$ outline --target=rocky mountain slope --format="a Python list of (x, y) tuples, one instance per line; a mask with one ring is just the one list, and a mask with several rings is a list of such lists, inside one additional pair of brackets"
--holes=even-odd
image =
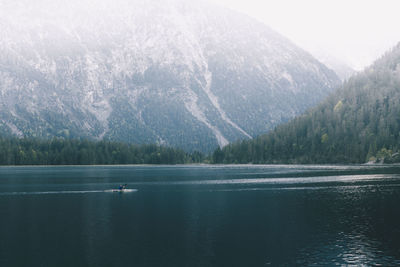
[(234, 140), (253, 137), (291, 118), (316, 104), (337, 86), (340, 82), (337, 76), (307, 53), (264, 25), (244, 15), (203, 2), (176, 0), (133, 0), (68, 1), (54, 0), (16, 1), (2, 0), (0, 6), (0, 131), (7, 134), (32, 137), (54, 137), (108, 139), (134, 143), (158, 143), (194, 150), (208, 151), (218, 145), (223, 146)]

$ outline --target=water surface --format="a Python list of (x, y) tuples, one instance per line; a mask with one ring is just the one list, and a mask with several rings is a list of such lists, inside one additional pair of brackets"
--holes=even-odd
[[(287, 166), (283, 165), (257, 166), (242, 165), (238, 166), (115, 166), (37, 167), (0, 167), (0, 266), (271, 266), (376, 265), (389, 266), (400, 265), (400, 166)], [(108, 191), (123, 183), (138, 191), (127, 193), (113, 193)]]

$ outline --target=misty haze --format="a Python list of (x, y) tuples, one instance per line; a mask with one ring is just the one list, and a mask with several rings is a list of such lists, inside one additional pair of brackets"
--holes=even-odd
[[(396, 204), (400, 199), (400, 36), (393, 25), (397, 25), (396, 1), (319, 2), (314, 0), (274, 2), (217, 0), (213, 1), (161, 0), (15, 0), (0, 0), (0, 166), (0, 266), (288, 266), (375, 265), (392, 266), (400, 264), (400, 221)], [(374, 13), (378, 19), (374, 25), (369, 22)]]

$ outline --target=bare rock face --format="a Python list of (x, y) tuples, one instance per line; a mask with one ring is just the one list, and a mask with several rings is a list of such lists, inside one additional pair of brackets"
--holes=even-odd
[(256, 136), (291, 118), (316, 104), (341, 82), (335, 74), (307, 53), (263, 24), (241, 14), (203, 2), (176, 0), (163, 1), (151, 0), (144, 1), (104, 0), (97, 1), (81, 0), (53, 0), (17, 1), (7, 0), (0, 2), (0, 131), (4, 134), (33, 137), (55, 137), (107, 139), (136, 143), (159, 143), (191, 150), (210, 151), (218, 145), (223, 146), (232, 141)]

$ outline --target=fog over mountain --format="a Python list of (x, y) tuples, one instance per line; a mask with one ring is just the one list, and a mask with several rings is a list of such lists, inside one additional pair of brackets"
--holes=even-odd
[(245, 13), (268, 25), (294, 42), (325, 64), (326, 55), (333, 59), (342, 65), (346, 65), (357, 71), (361, 71), (394, 46), (400, 41), (400, 32), (397, 27), (400, 23), (400, 17), (398, 16), (399, 4), (397, 0), (320, 0), (270, 0), (266, 1), (254, 0), (209, 0)]
[(345, 81), (357, 73), (357, 71), (352, 68), (347, 64), (345, 62), (338, 59), (328, 54), (322, 53), (314, 53), (314, 56), (316, 56), (318, 60), (324, 64), (326, 66), (335, 72), (342, 81)]
[(341, 82), (336, 74), (291, 42), (261, 23), (239, 13), (203, 2), (142, 0), (138, 1), (110, 0), (93, 1), (81, 0), (60, 1), (56, 0), (14, 1), (2, 0), (0, 7), (0, 133), (20, 136), (49, 138), (56, 137), (106, 139), (135, 143), (159, 143), (191, 150), (209, 151), (218, 145), (223, 146), (234, 140), (253, 137), (269, 130), (278, 124), (287, 121), (320, 101)]

